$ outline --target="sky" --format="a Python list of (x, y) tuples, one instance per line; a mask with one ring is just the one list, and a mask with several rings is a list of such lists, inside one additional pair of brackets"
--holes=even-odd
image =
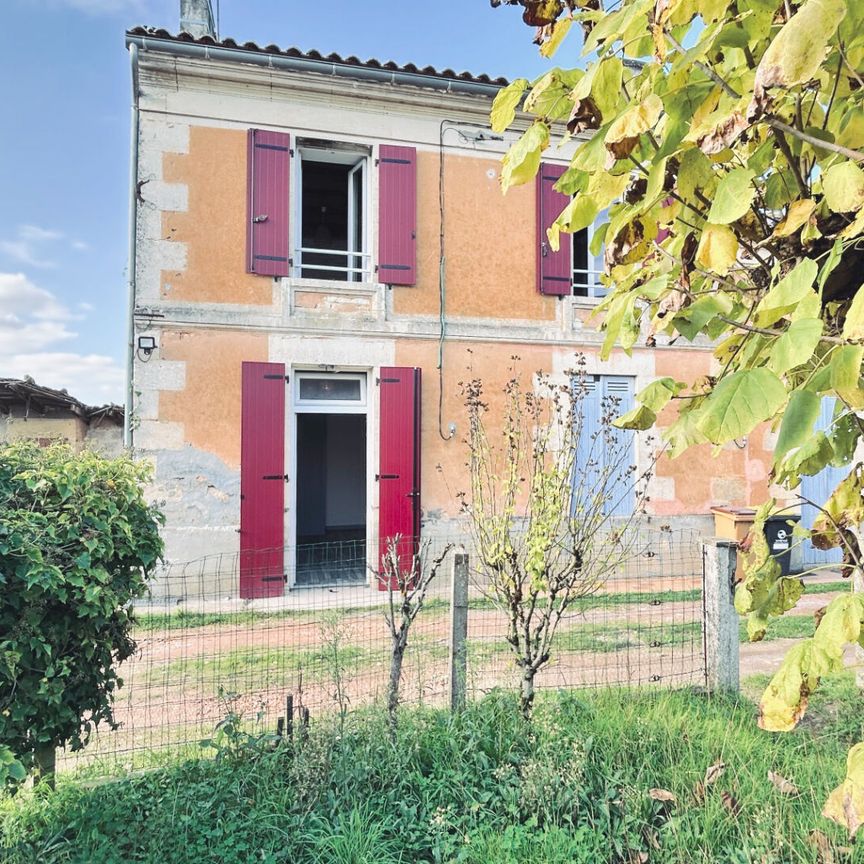
[[(32, 376), (41, 385), (64, 389), (88, 404), (122, 403), (124, 393), (131, 83), (123, 32), (136, 23), (178, 30), (180, 0), (0, 0), (0, 377)], [(531, 43), (532, 31), (522, 23), (519, 7), (490, 8), (488, 0), (335, 0), (313, 3), (302, 0), (219, 0), (220, 36), (336, 53), (514, 77), (534, 77), (550, 66)]]

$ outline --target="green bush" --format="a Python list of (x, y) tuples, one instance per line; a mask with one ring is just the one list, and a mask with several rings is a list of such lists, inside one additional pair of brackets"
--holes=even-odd
[(161, 555), (160, 513), (145, 502), (140, 488), (149, 477), (147, 468), (126, 458), (108, 460), (88, 451), (77, 453), (65, 444), (42, 448), (28, 441), (0, 446), (0, 650), (0, 745), (5, 745), (29, 767), (35, 763), (50, 770), (54, 748), (65, 745), (81, 749), (98, 722), (114, 723), (112, 703), (115, 690), (123, 684), (116, 667), (136, 650), (131, 634), (133, 600), (147, 592), (147, 577)]

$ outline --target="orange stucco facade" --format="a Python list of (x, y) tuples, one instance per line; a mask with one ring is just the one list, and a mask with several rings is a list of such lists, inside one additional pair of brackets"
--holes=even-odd
[[(152, 357), (137, 356), (133, 373), (135, 449), (156, 463), (156, 493), (169, 501), (167, 536), (175, 559), (238, 549), (244, 361), (283, 365), (287, 376), (285, 434), (285, 545), (296, 542), (299, 508), (294, 471), (297, 428), (293, 384), (297, 372), (348, 372), (367, 375), (367, 524), (372, 538), (379, 500), (375, 484), (381, 435), (376, 382), (383, 367), (416, 367), (422, 371), (420, 446), (422, 473), (421, 509), (425, 525), (455, 524), (459, 506), (454, 494), (466, 488), (465, 412), (459, 383), (471, 376), (485, 380), (491, 426), (501, 417), (499, 392), (515, 363), (526, 380), (537, 370), (561, 377), (581, 352), (590, 374), (629, 377), (636, 392), (660, 375), (687, 381), (712, 371), (711, 348), (690, 346), (635, 347), (630, 356), (616, 350), (607, 364), (599, 359), (600, 336), (590, 300), (544, 296), (537, 289), (536, 190), (532, 183), (501, 194), (497, 173), (508, 142), (474, 146), (469, 136), (441, 138), (441, 118), (455, 112), (471, 128), (488, 117), (489, 100), (416, 95), (413, 107), (395, 101), (394, 89), (331, 86), (328, 101), (311, 101), (302, 94), (320, 82), (290, 79), (278, 93), (261, 83), (231, 88), (231, 72), (185, 90), (173, 67), (153, 54), (143, 102), (144, 122), (138, 153), (153, 175), (140, 177), (138, 285), (135, 316), (136, 333), (154, 335), (158, 347)], [(260, 276), (247, 272), (247, 142), (250, 127), (288, 131), (292, 141), (333, 138), (344, 147), (355, 141), (368, 151), (369, 250), (374, 264), (377, 247), (375, 164), (379, 146), (390, 141), (416, 148), (416, 280), (405, 286), (308, 278)], [(712, 504), (756, 505), (768, 496), (771, 433), (760, 429), (748, 441), (734, 443), (714, 455), (708, 447), (695, 448), (675, 460), (659, 457), (648, 513), (662, 519), (699, 517), (706, 526)], [(660, 444), (639, 439), (635, 460), (644, 468)], [(291, 220), (297, 219), (297, 172), (290, 176)], [(659, 417), (661, 430), (675, 415), (671, 407)]]

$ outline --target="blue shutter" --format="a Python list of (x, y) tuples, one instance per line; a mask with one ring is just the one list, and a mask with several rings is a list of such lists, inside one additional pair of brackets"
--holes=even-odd
[[(616, 451), (622, 447), (626, 452), (625, 460), (621, 468), (620, 476), (614, 481), (609, 509), (610, 515), (626, 517), (632, 515), (635, 505), (635, 491), (633, 487), (634, 475), (626, 472), (629, 466), (635, 464), (635, 441), (633, 431), (613, 428), (615, 442), (614, 447)], [(617, 401), (614, 410), (615, 416), (620, 416), (632, 410), (634, 401), (634, 393), (633, 378), (622, 376), (604, 376), (602, 391), (608, 406), (613, 398)]]
[[(576, 396), (577, 404), (581, 406), (581, 426), (578, 437), (575, 442), (576, 450), (574, 461), (573, 496), (571, 503), (571, 515), (575, 515), (576, 503), (588, 500), (592, 490), (596, 487), (603, 454), (603, 443), (598, 436), (601, 425), (602, 408), (601, 404), (602, 394), (598, 376), (584, 376), (584, 386), (586, 390), (584, 397)], [(574, 389), (583, 386), (583, 379), (575, 378), (573, 385)], [(577, 425), (580, 421), (577, 417), (574, 421)], [(585, 489), (579, 490), (581, 484)]]
[[(803, 497), (822, 505), (848, 473), (846, 469), (829, 466), (816, 475), (802, 477), (801, 493)], [(816, 549), (808, 539), (803, 543), (803, 563), (805, 567), (842, 562), (842, 552), (841, 548), (826, 550)], [(823, 397), (820, 408), (820, 413), (816, 426), (816, 431), (827, 431), (833, 423), (835, 400), (831, 397)], [(815, 506), (808, 504), (801, 504), (802, 525), (811, 530), (819, 512)]]
[[(602, 434), (602, 419), (604, 411), (610, 409), (610, 399), (616, 399), (615, 415), (619, 416), (631, 410), (634, 403), (634, 378), (625, 376), (585, 376), (586, 393), (581, 402), (582, 424), (575, 442), (576, 450), (574, 461), (573, 498), (571, 504), (571, 514), (575, 513), (576, 503), (589, 500), (610, 457), (608, 446)], [(635, 439), (633, 431), (613, 429), (615, 451), (620, 446), (627, 447), (628, 454), (621, 470), (619, 479), (613, 478), (610, 488), (611, 498), (608, 504), (608, 515), (625, 517), (631, 515), (635, 506), (635, 491), (633, 487), (633, 476), (627, 473), (627, 468), (635, 462)], [(573, 386), (581, 386), (577, 378)], [(580, 490), (580, 483), (585, 487)]]

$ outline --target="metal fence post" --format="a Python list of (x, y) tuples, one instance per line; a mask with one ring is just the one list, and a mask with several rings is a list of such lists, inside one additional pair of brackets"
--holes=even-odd
[(707, 683), (709, 690), (739, 691), (739, 617), (734, 607), (734, 585), (737, 555), (737, 547), (734, 541), (715, 538), (703, 543), (703, 626)]
[(450, 661), (450, 705), (452, 712), (464, 708), (466, 700), (467, 654), (468, 596), (469, 577), (468, 555), (465, 551), (455, 552), (453, 559), (451, 605)]

